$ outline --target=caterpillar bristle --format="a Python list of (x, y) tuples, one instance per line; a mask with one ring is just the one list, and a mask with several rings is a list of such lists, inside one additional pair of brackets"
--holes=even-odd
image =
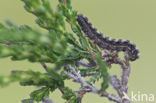
[(129, 43), (128, 46), (131, 50), (135, 50), (136, 48), (136, 46), (132, 44)]
[(131, 42), (128, 40), (124, 41), (123, 42), (124, 45), (127, 45)]
[(132, 52), (135, 54), (138, 54), (139, 52), (140, 51), (136, 49)]

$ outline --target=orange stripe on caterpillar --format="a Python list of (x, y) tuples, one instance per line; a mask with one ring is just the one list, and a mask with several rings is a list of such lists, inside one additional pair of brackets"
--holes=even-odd
[(77, 14), (77, 21), (80, 26), (82, 30), (88, 38), (94, 41), (99, 47), (103, 49), (115, 51), (119, 52), (121, 51), (126, 52), (127, 50), (129, 57), (129, 59), (132, 61), (134, 61), (139, 58), (138, 54), (139, 52), (135, 45), (130, 43), (127, 39), (127, 41), (122, 41), (121, 39), (117, 41), (115, 39), (109, 40), (109, 38), (107, 37), (103, 37), (102, 34), (97, 32), (96, 28), (93, 28), (91, 23), (88, 22), (88, 18), (83, 16), (84, 15), (79, 14), (78, 16)]

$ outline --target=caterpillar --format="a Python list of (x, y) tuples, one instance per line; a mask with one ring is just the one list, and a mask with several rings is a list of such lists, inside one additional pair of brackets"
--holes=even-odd
[(98, 32), (97, 33), (97, 29), (91, 26), (93, 25), (89, 22), (88, 23), (88, 18), (83, 16), (82, 14), (78, 14), (77, 17), (77, 21), (80, 26), (82, 30), (89, 39), (93, 41), (102, 49), (114, 51), (121, 52), (121, 51), (126, 52), (127, 52), (129, 56), (129, 60), (132, 61), (134, 61), (139, 58), (138, 53), (139, 55), (139, 51), (140, 50), (136, 49), (136, 45), (129, 42), (129, 40), (123, 41), (120, 39), (119, 40), (111, 39), (111, 40), (107, 37), (103, 37), (103, 34)]

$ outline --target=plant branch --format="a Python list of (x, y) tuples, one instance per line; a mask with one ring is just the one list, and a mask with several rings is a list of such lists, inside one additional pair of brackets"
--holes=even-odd
[(82, 60), (78, 61), (76, 63), (77, 66), (81, 66), (79, 65), (86, 67), (92, 67), (92, 65), (82, 61)]
[[(46, 71), (47, 73), (48, 71), (48, 69), (46, 64), (42, 62), (40, 63)], [(60, 88), (58, 88), (63, 95), (64, 93), (64, 91)], [(42, 102), (45, 103), (51, 103), (49, 102)], [(53, 101), (52, 103), (54, 103)]]
[(129, 57), (127, 52), (125, 52), (124, 56), (124, 60), (121, 60), (118, 56), (116, 52), (106, 51), (105, 50), (105, 54), (102, 57), (106, 62), (108, 65), (115, 64), (119, 64), (121, 67), (121, 80), (120, 80), (115, 76), (110, 76), (110, 82), (113, 87), (118, 93), (119, 96), (121, 97), (122, 101), (121, 103), (131, 103), (131, 102), (127, 95), (128, 87), (128, 81), (130, 74), (131, 69), (130, 66), (129, 61)]
[(73, 79), (75, 83), (76, 82), (82, 84), (83, 87), (79, 89), (79, 94), (78, 92), (77, 97), (81, 97), (82, 96), (87, 92), (91, 92), (99, 95), (103, 97), (107, 97), (108, 99), (117, 103), (120, 103), (121, 101), (122, 100), (113, 94), (110, 94), (105, 91), (103, 92), (99, 92), (101, 91), (94, 86), (95, 85), (90, 85), (89, 83), (85, 82), (83, 78), (80, 73), (80, 71), (75, 71), (77, 70), (70, 65), (66, 65), (66, 67), (71, 71), (69, 72), (65, 72), (67, 71), (62, 72), (65, 73), (63, 74)]
[(45, 99), (44, 100), (43, 98), (42, 103), (54, 103), (56, 102), (52, 102), (54, 101), (48, 98)]
[(113, 87), (118, 93), (121, 98), (123, 95), (121, 88), (122, 87), (121, 82), (117, 77), (118, 76), (113, 75), (115, 76), (110, 76), (110, 83)]
[(46, 71), (47, 73), (48, 71), (48, 69), (46, 64), (42, 62), (40, 63), (42, 66)]

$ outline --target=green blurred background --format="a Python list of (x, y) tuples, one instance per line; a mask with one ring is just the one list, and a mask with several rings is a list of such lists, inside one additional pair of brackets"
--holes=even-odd
[[(120, 38), (127, 39), (136, 44), (140, 51), (140, 59), (136, 61), (131, 63), (132, 67), (132, 70), (129, 83), (130, 87), (129, 88), (129, 94), (130, 96), (132, 91), (137, 94), (138, 92), (148, 94), (152, 94), (156, 95), (156, 85), (155, 81), (156, 75), (156, 38), (156, 0), (73, 0), (73, 8), (79, 11), (79, 13), (82, 13), (89, 18), (89, 19), (99, 31), (110, 37), (115, 38)], [(23, 3), (19, 0), (0, 0), (0, 21), (4, 23), (4, 20), (8, 18), (10, 19), (19, 25), (25, 24), (30, 25), (35, 28), (39, 28), (34, 22), (35, 18), (36, 17), (26, 12), (23, 7)], [(31, 91), (36, 88), (30, 87), (20, 87), (18, 83), (15, 83), (5, 88), (0, 88), (0, 103), (20, 103), (20, 100), (23, 99), (28, 98)], [(12, 61), (8, 58), (0, 59), (0, 75), (7, 75), (10, 71), (14, 69), (19, 70), (25, 70), (32, 69), (36, 71), (43, 71), (41, 65), (36, 63), (35, 64), (25, 61)], [(83, 103), (113, 103), (104, 98), (100, 98), (100, 97), (94, 94), (86, 94), (83, 100)], [(56, 103), (64, 103), (64, 100), (61, 99), (61, 94), (57, 89), (51, 96)], [(120, 70), (118, 66), (113, 65), (113, 67), (110, 71), (111, 74), (120, 73)], [(77, 90), (79, 85), (70, 82), (66, 82), (67, 85), (73, 85), (74, 89)], [(52, 0), (51, 5), (56, 7), (57, 0)], [(141, 102), (134, 102), (135, 103), (150, 103), (145, 101)], [(101, 86), (98, 82), (95, 86)], [(108, 90), (112, 92), (112, 87)], [(150, 102), (155, 103), (156, 101)]]

